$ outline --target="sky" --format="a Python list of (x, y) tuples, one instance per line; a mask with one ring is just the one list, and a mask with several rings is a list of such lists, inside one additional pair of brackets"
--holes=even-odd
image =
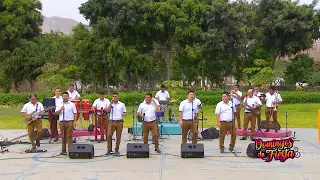
[[(43, 8), (42, 12), (44, 16), (50, 17), (52, 16), (56, 16), (73, 19), (79, 22), (81, 22), (85, 24), (88, 24), (88, 20), (87, 22), (84, 17), (79, 13), (79, 9), (78, 9), (81, 5), (83, 3), (87, 1), (88, 0), (41, 0), (42, 4), (43, 4)], [(311, 4), (313, 0), (300, 0), (300, 4)], [(317, 6), (318, 9), (320, 6), (320, 2)]]

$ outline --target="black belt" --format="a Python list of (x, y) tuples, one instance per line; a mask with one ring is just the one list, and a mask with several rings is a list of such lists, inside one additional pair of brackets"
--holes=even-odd
[(247, 113), (252, 113), (250, 112), (244, 112)]
[(194, 119), (181, 119), (184, 121), (192, 121)]
[(69, 121), (65, 120), (63, 121), (58, 121), (61, 122), (70, 122), (75, 120), (67, 120)]
[(122, 120), (111, 120), (109, 121), (116, 122), (125, 122)]
[(145, 123), (152, 123), (156, 121), (157, 120), (153, 120), (153, 121), (148, 122), (146, 121), (142, 121)]
[(242, 104), (237, 104), (239, 105), (234, 105), (236, 106), (240, 106)]

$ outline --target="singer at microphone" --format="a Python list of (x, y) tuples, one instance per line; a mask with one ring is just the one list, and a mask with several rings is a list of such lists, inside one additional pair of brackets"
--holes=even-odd
[(156, 112), (159, 112), (160, 110), (160, 104), (153, 98), (151, 93), (147, 93), (145, 96), (145, 101), (140, 104), (138, 109), (137, 114), (143, 119), (142, 130), (143, 134), (144, 144), (148, 144), (148, 139), (149, 131), (151, 131), (153, 138), (155, 146), (155, 150), (157, 153), (161, 153), (160, 149), (159, 148), (159, 139), (158, 128), (158, 124), (156, 120)]
[(198, 109), (197, 104), (194, 103), (194, 98), (195, 98), (193, 89), (188, 92), (188, 98), (180, 103), (179, 110), (179, 119), (180, 125), (182, 129), (182, 144), (188, 143), (187, 142), (187, 136), (189, 132), (189, 130), (192, 134), (192, 142), (193, 144), (197, 144), (198, 136), (197, 119), (198, 113)]
[[(107, 140), (107, 131), (109, 123), (109, 121), (108, 117), (106, 113), (101, 114), (101, 107), (105, 112), (107, 108), (110, 104), (111, 104), (109, 100), (105, 98), (105, 93), (104, 91), (100, 91), (99, 95), (101, 96), (93, 102), (95, 103), (92, 104), (92, 110), (96, 111), (98, 118), (97, 127), (99, 128), (103, 128), (104, 131), (106, 135), (105, 136)], [(100, 118), (101, 116), (102, 114), (102, 118)], [(103, 125), (100, 124), (104, 123), (103, 124)]]

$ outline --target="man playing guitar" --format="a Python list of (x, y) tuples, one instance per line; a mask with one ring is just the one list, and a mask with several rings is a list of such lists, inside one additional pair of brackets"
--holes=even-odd
[[(34, 94), (30, 94), (29, 97), (29, 101), (31, 102), (26, 103), (22, 109), (20, 114), (28, 121), (30, 121), (32, 122), (28, 122), (27, 129), (28, 127), (28, 135), (32, 145), (31, 151), (35, 151), (36, 150), (36, 146), (39, 147), (40, 147), (40, 139), (42, 135), (42, 123), (41, 116), (42, 116), (44, 112), (44, 108), (42, 103), (38, 102), (37, 101), (37, 96)], [(34, 141), (33, 134), (35, 128), (37, 131), (36, 144)]]
[(255, 96), (253, 96), (253, 90), (252, 88), (248, 90), (248, 94), (247, 95), (244, 99), (244, 101), (243, 105), (245, 109), (244, 118), (244, 122), (243, 137), (239, 140), (246, 140), (247, 138), (247, 134), (248, 124), (250, 120), (251, 126), (251, 132), (250, 137), (252, 141), (255, 134), (256, 117), (259, 112), (257, 112), (261, 107), (262, 104), (259, 98)]
[[(254, 86), (254, 90), (253, 95), (259, 98), (261, 102), (263, 102), (265, 97), (265, 94), (264, 94), (259, 91), (260, 90), (259, 86)], [(259, 113), (257, 115), (257, 120), (258, 130), (261, 130), (261, 109), (259, 109)]]

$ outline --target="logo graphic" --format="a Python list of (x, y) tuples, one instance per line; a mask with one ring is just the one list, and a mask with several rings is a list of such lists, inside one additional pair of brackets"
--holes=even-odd
[(281, 162), (285, 162), (287, 159), (292, 158), (290, 159), (298, 158), (301, 156), (300, 151), (299, 153), (298, 148), (293, 146), (294, 142), (295, 141), (291, 138), (287, 139), (277, 140), (274, 139), (270, 141), (264, 141), (261, 139), (254, 139), (255, 145), (255, 150), (257, 157), (262, 159), (266, 162), (270, 162), (273, 160), (277, 160)]

